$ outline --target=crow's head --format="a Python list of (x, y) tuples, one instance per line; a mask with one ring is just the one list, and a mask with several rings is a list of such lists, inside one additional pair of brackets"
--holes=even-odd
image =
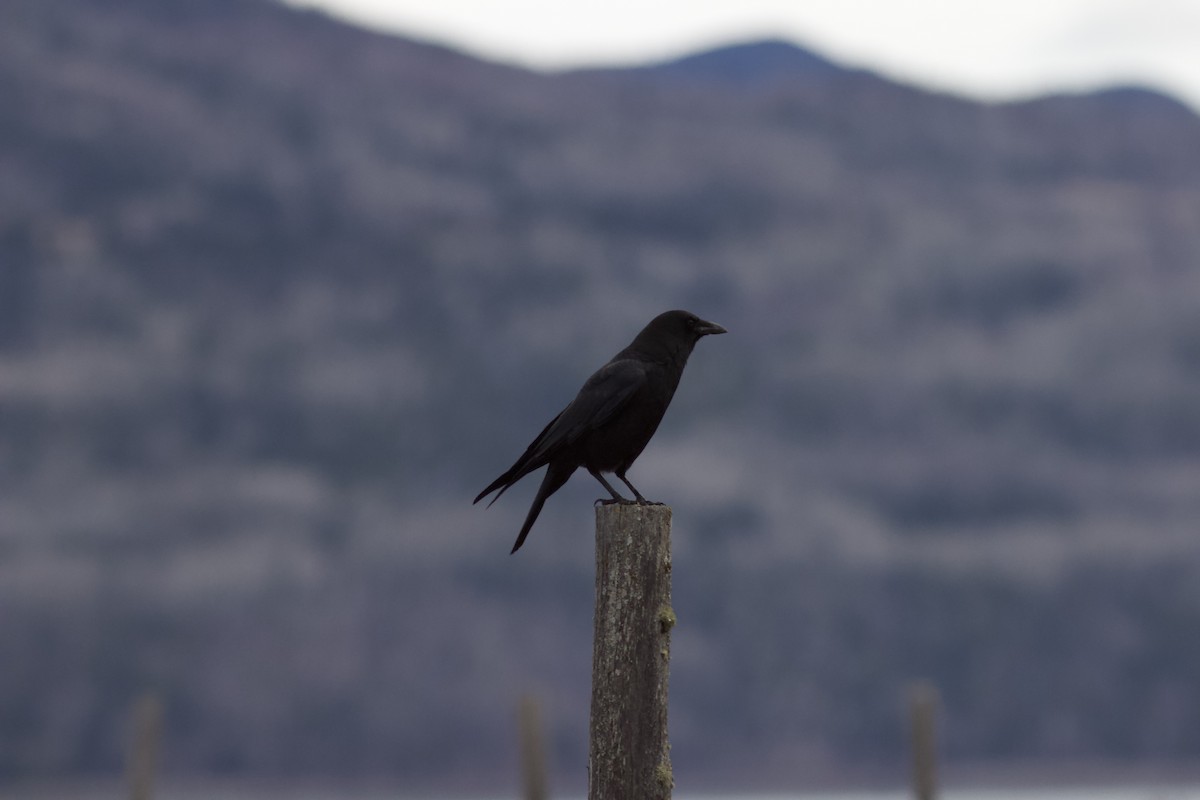
[(705, 320), (690, 312), (682, 310), (671, 310), (663, 313), (658, 316), (647, 326), (646, 331), (657, 331), (664, 336), (682, 340), (689, 341), (693, 344), (705, 335), (727, 333), (726, 329), (719, 325)]
[(638, 335), (628, 350), (654, 361), (678, 360), (681, 365), (686, 361), (696, 342), (705, 335), (726, 333), (726, 329), (719, 325), (702, 319), (694, 314), (683, 310), (671, 310), (663, 313), (654, 318)]

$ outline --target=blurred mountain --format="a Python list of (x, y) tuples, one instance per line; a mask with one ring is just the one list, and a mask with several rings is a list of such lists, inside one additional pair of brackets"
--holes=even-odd
[(808, 78), (825, 79), (853, 72), (837, 65), (814, 52), (782, 40), (764, 40), (726, 46), (658, 63), (624, 68), (580, 70), (579, 73), (637, 75), (643, 78), (657, 78), (681, 82), (720, 83), (745, 89), (795, 81)]
[(731, 77), (675, 85), (644, 69), (544, 75), (482, 62), (440, 47), (374, 34), (263, 0), (9, 0), (0, 6), (0, 656), (0, 779), (118, 770), (132, 699), (153, 688), (166, 703), (165, 769), (174, 774), (389, 775), (444, 787), (514, 779), (513, 708), (524, 690), (542, 695), (553, 762), (574, 785), (583, 778), (590, 659), (593, 485), (579, 477), (552, 500), (519, 556), (507, 554), (533, 485), (484, 510), (469, 503), (601, 364), (659, 310), (683, 306), (725, 325), (731, 334), (700, 345), (662, 430), (631, 472), (641, 490), (676, 509), (672, 753), (682, 790), (705, 774), (785, 781), (903, 767), (903, 687), (921, 677), (941, 688), (948, 759), (1189, 759), (1200, 744), (1200, 649), (1191, 644), (1200, 622), (1200, 271), (1200, 119), (1172, 100), (1136, 89), (991, 106), (887, 82), (769, 42), (656, 68)]

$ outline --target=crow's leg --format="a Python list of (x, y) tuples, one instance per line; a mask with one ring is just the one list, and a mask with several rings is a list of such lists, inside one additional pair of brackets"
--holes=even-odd
[(633, 502), (620, 495), (605, 479), (598, 470), (589, 467), (588, 470), (591, 475), (597, 479), (612, 496), (612, 500), (604, 499), (596, 501), (601, 504), (622, 503), (629, 503)]
[(657, 505), (661, 505), (663, 504), (652, 501), (648, 501), (633, 485), (627, 478), (623, 472), (616, 472), (617, 477), (632, 491), (636, 498), (636, 501), (641, 504)]

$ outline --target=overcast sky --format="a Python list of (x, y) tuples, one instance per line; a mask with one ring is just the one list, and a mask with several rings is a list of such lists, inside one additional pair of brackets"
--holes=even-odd
[(716, 44), (766, 37), (791, 39), (848, 65), (867, 67), (905, 81), (986, 98), (1015, 98), (1052, 90), (1085, 89), (1115, 83), (1141, 83), (1169, 91), (1200, 110), (1200, 0), (789, 0), (290, 0), (380, 28), (446, 44), (492, 59), (539, 68), (639, 62), (680, 54)]

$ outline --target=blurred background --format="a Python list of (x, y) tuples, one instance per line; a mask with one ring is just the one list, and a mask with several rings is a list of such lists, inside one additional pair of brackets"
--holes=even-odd
[[(937, 686), (946, 774), (963, 782), (1197, 778), (1200, 748), (1200, 85), (1200, 3), (1041, 3), (1045, 16), (1079, 10), (1079, 27), (1039, 33), (1042, 49), (969, 37), (1040, 28), (1020, 2), (1008, 16), (975, 4), (936, 4), (899, 22), (887, 3), (842, 3), (850, 22), (719, 17), (638, 13), (572, 29), (606, 32), (608, 44), (573, 39), (520, 3), (502, 21), (558, 48), (422, 17), (432, 4), (390, 21), (330, 1), (325, 11), (262, 0), (3, 0), (0, 16), (0, 788), (116, 779), (125, 764), (135, 706), (148, 692), (161, 703), (163, 779), (509, 794), (518, 786), (516, 712), (520, 696), (539, 697), (554, 788), (578, 794), (584, 786), (591, 650), (594, 481), (580, 476), (553, 498), (520, 554), (507, 555), (538, 479), (528, 479), (488, 511), (470, 503), (598, 368), (660, 310), (685, 307), (730, 329), (698, 347), (662, 429), (629, 475), (646, 495), (675, 507), (671, 738), (678, 791), (904, 784), (906, 688), (917, 679)], [(441, 5), (486, 23), (485, 4)]]

